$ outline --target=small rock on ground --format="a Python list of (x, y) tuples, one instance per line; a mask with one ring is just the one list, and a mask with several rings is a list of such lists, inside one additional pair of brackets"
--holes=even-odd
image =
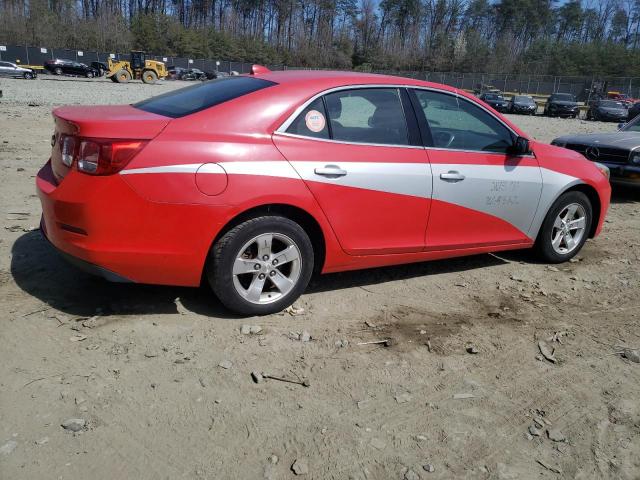
[(291, 468), (295, 475), (305, 475), (309, 473), (309, 469), (307, 463), (305, 459), (296, 459), (292, 465)]
[(623, 356), (627, 359), (635, 363), (640, 363), (640, 351), (636, 350), (629, 349), (625, 349), (623, 352)]
[(233, 365), (231, 361), (227, 360), (224, 360), (220, 362), (218, 366), (225, 369), (230, 369), (232, 366)]
[(415, 472), (412, 470), (410, 469), (406, 471), (404, 475), (404, 480), (420, 480), (420, 476)]
[(435, 471), (435, 467), (431, 464), (425, 464), (424, 466), (423, 464), (423, 469), (427, 472), (431, 473)]
[(64, 421), (61, 425), (65, 430), (68, 430), (73, 432), (77, 432), (81, 430), (85, 427), (86, 423), (85, 419), (79, 418), (71, 418), (73, 419), (68, 419)]
[(562, 433), (562, 432), (556, 429), (548, 429), (547, 432), (549, 439), (555, 442), (563, 442), (567, 439), (566, 438)]

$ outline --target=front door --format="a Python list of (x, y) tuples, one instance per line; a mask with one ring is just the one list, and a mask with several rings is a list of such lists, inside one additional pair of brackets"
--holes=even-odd
[(429, 212), (432, 183), (430, 167), (419, 137), (417, 126), (406, 91), (396, 88), (349, 88), (330, 93), (313, 101), (288, 125), (274, 136), (274, 143), (304, 180), (328, 219), (343, 249), (353, 255), (411, 252), (423, 250), (426, 225)]
[(425, 241), (428, 250), (472, 248), (477, 247), (530, 243), (534, 240), (528, 236), (541, 194), (542, 180), (537, 160), (531, 155), (513, 156), (509, 152), (516, 135), (494, 115), (463, 97), (441, 91), (414, 89), (417, 111), (424, 113), (430, 135), (427, 151), (432, 168), (433, 178), (433, 202)]

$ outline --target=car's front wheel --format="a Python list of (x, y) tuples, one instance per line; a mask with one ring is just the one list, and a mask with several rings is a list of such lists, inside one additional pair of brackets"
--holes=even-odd
[(583, 192), (572, 191), (564, 194), (555, 202), (547, 214), (537, 238), (535, 247), (540, 257), (545, 261), (552, 263), (561, 263), (567, 261), (573, 257), (580, 251), (587, 239), (591, 228), (593, 215), (591, 202)]
[(29, 72), (25, 72), (23, 75), (23, 78), (29, 80), (34, 78), (33, 74)]
[(214, 292), (223, 304), (232, 311), (245, 315), (264, 315), (280, 311), (293, 303), (306, 289), (314, 268), (314, 256), (313, 247), (307, 234), (301, 226), (288, 218), (277, 216), (262, 216), (245, 221), (227, 232), (215, 243), (208, 259), (207, 270), (207, 277)]

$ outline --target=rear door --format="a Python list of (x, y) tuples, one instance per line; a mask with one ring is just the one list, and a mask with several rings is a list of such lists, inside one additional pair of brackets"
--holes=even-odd
[(304, 180), (326, 215), (343, 249), (350, 254), (357, 255), (421, 251), (424, 247), (424, 237), (429, 210), (432, 185), (431, 170), (421, 142), (415, 117), (406, 90), (402, 88), (349, 87), (337, 90), (314, 99), (296, 116), (284, 124), (274, 135), (274, 142)]
[(421, 122), (426, 122), (427, 137), (425, 143), (433, 174), (433, 197), (426, 241), (427, 249), (457, 249), (527, 243), (533, 242), (528, 235), (541, 196), (542, 179), (538, 163), (533, 155), (515, 156), (509, 153), (516, 136), (504, 123), (487, 110), (465, 98), (443, 91), (424, 89), (414, 89), (411, 94)]

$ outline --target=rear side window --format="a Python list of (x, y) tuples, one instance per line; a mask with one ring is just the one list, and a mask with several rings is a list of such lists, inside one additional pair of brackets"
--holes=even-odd
[(326, 95), (325, 98), (330, 124), (333, 139), (348, 142), (399, 145), (409, 145), (408, 130), (398, 89), (384, 88), (373, 88), (371, 89), (357, 89), (337, 92)]
[(266, 80), (252, 77), (226, 77), (170, 92), (133, 104), (133, 107), (152, 113), (174, 118), (186, 116), (191, 114), (276, 84), (277, 83)]
[(344, 142), (389, 145), (409, 145), (408, 129), (398, 88), (359, 88), (350, 90), (344, 90), (328, 94), (314, 101), (301, 112), (287, 129), (288, 133), (314, 138), (331, 139)]
[(329, 134), (324, 105), (322, 97), (314, 101), (301, 112), (292, 123), (286, 131), (292, 134), (316, 138), (329, 139)]

